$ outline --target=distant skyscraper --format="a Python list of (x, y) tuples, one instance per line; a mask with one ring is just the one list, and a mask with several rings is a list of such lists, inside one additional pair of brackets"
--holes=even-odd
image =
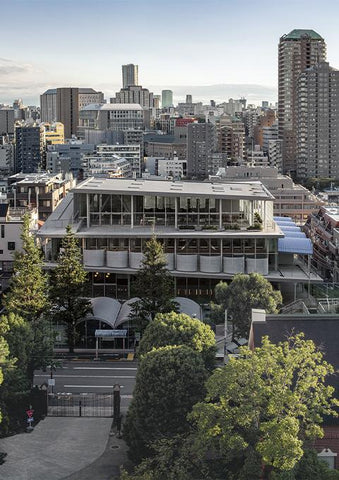
[(303, 179), (314, 177), (339, 178), (339, 71), (331, 68), (327, 62), (323, 62), (306, 70), (299, 76), (297, 90), (297, 177)]
[(281, 37), (279, 42), (278, 67), (278, 109), (279, 137), (283, 142), (283, 171), (295, 174), (296, 170), (296, 93), (298, 78), (301, 73), (306, 69), (311, 67), (326, 59), (326, 45), (324, 40), (319, 34), (312, 30), (293, 30), (288, 34)]
[(188, 104), (192, 104), (193, 100), (192, 101), (192, 96), (191, 94), (187, 94), (186, 97), (186, 103)]
[(173, 91), (171, 90), (162, 90), (162, 106), (163, 108), (167, 108), (173, 106)]
[(126, 88), (130, 86), (134, 86), (138, 85), (138, 65), (130, 64), (126, 64), (128, 65), (122, 65), (122, 78), (123, 88)]

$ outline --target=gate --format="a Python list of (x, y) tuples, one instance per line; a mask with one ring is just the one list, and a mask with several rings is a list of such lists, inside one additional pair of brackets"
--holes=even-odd
[(48, 416), (77, 417), (113, 417), (113, 393), (58, 393), (54, 394), (48, 394)]

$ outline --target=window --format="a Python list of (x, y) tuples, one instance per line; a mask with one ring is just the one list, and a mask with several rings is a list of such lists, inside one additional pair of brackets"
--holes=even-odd
[(8, 242), (8, 250), (14, 251), (15, 249), (15, 242)]
[(5, 236), (5, 225), (1, 225), (1, 238), (4, 238)]

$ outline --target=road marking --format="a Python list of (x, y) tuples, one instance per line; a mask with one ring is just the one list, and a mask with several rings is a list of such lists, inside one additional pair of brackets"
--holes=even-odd
[(77, 370), (135, 370), (136, 372), (137, 368), (131, 367), (122, 368), (120, 367), (72, 367), (72, 369)]
[[(100, 385), (64, 385), (65, 389), (66, 387), (69, 388), (112, 388), (115, 386), (113, 385), (104, 385), (106, 386)], [(120, 388), (124, 388), (124, 386), (122, 385), (120, 385)]]
[[(60, 375), (56, 374), (52, 376), (54, 377), (52, 378), (103, 378), (110, 379), (108, 378), (117, 379), (134, 379), (137, 377), (133, 376), (114, 376), (104, 375), (98, 376), (100, 375)], [(35, 377), (39, 377), (50, 378), (49, 374), (37, 374), (39, 375), (35, 375)]]

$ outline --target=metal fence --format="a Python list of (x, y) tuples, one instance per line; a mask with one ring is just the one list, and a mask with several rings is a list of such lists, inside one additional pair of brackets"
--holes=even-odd
[(56, 393), (48, 395), (48, 416), (75, 417), (113, 417), (114, 408), (113, 407), (113, 393)]

